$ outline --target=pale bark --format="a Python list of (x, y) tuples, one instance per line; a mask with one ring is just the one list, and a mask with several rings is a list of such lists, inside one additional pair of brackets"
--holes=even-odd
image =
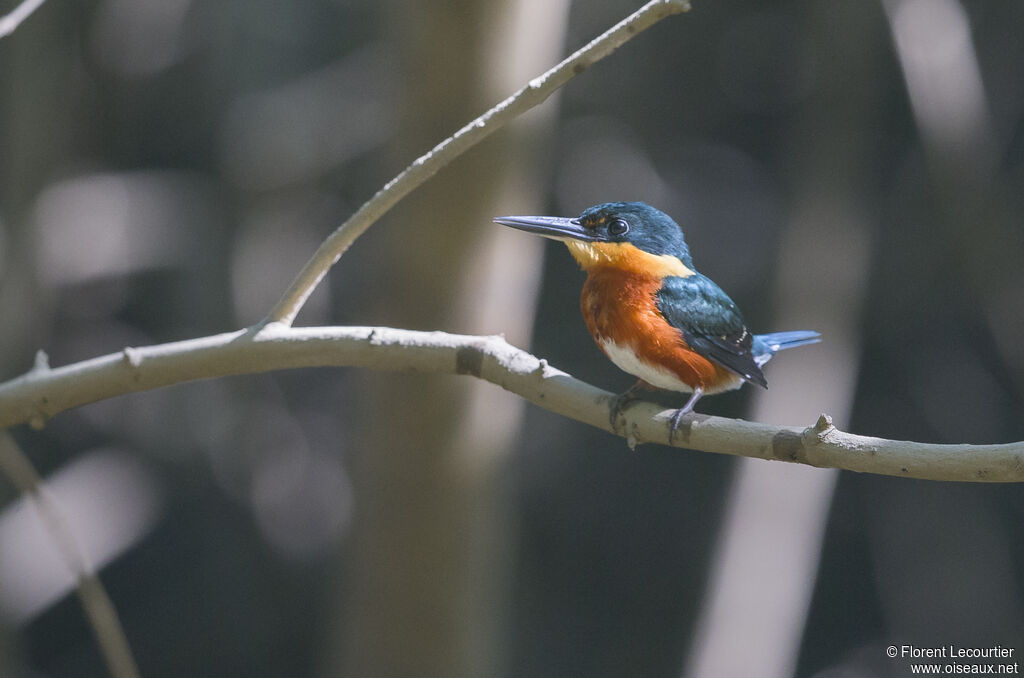
[[(341, 366), (475, 376), (521, 396), (540, 407), (626, 438), (630, 446), (650, 442), (668, 445), (668, 420), (673, 412), (643, 401), (626, 409), (614, 431), (608, 419), (611, 393), (579, 380), (495, 336), (487, 337), (369, 327), (287, 328), (277, 323), (265, 327), (142, 348), (126, 348), (120, 352), (53, 369), (41, 361), (27, 374), (0, 385), (0, 429), (27, 422), (40, 428), (48, 418), (67, 409), (119, 395), (200, 379), (301, 367)], [(902, 477), (949, 481), (1024, 482), (1024, 442), (989, 445), (916, 443), (855, 435), (836, 429), (826, 414), (810, 427), (775, 426), (699, 414), (686, 417), (675, 436), (674, 447)], [(389, 426), (387, 412), (381, 413), (380, 426)]]

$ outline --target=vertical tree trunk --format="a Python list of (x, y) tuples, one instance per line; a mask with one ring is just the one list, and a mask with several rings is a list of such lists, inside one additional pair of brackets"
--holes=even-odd
[[(496, 676), (501, 666), (500, 632), (505, 617), (509, 531), (501, 467), (516, 433), (523, 402), (489, 386), (465, 380), (376, 374), (361, 376), (349, 459), (356, 489), (355, 523), (346, 568), (341, 655), (334, 658), (332, 674), (356, 676)], [(373, 257), (382, 271), (374, 286), (373, 322), (419, 328), (484, 333), (504, 332), (510, 340), (525, 346), (530, 334), (541, 252), (540, 243), (492, 226), (489, 219), (505, 209), (534, 209), (538, 142), (551, 111), (550, 106), (456, 162), (403, 203), (354, 256)], [(559, 57), (566, 9), (565, 2), (463, 2), (395, 5), (393, 15), (407, 78), (396, 164), (426, 149)]]

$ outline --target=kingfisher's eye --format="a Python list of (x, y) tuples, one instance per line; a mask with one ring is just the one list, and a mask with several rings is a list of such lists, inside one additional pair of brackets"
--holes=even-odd
[(608, 228), (609, 233), (614, 236), (619, 236), (623, 235), (629, 231), (629, 225), (625, 220), (618, 218), (611, 222)]

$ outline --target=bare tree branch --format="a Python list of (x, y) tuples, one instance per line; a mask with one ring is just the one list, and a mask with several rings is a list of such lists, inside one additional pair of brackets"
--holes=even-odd
[(7, 14), (0, 18), (0, 39), (14, 32), (22, 22), (26, 20), (29, 16), (45, 2), (45, 0), (25, 0)]
[[(121, 353), (51, 370), (44, 353), (38, 353), (35, 367), (21, 377), (0, 386), (0, 472), (4, 472), (35, 502), (78, 581), (78, 593), (114, 678), (130, 678), (139, 674), (113, 606), (52, 503), (42, 494), (36, 473), (4, 429), (22, 422), (41, 428), (49, 416), (75, 406), (131, 392), (198, 379), (288, 367), (359, 364), (386, 369), (419, 369), (442, 372), (452, 370), (474, 373), (486, 354), (474, 347), (494, 344), (503, 353), (527, 357), (540, 366), (542, 379), (549, 369), (527, 354), (510, 347), (503, 340), (355, 328), (335, 328), (289, 331), (289, 327), (313, 290), (353, 241), (396, 203), (454, 159), (523, 112), (543, 102), (562, 85), (662, 18), (690, 9), (687, 0), (651, 0), (639, 10), (420, 157), (387, 184), (324, 241), (268, 315), (258, 326), (245, 331), (142, 349), (125, 348)], [(11, 33), (46, 0), (26, 0), (0, 20), (0, 38)], [(380, 362), (382, 346), (390, 361), (403, 355), (409, 360), (392, 365)], [(388, 342), (377, 341), (378, 335), (390, 338)], [(410, 341), (410, 352), (400, 348)]]
[(651, 0), (645, 5), (551, 69), (462, 128), (416, 160), (381, 189), (323, 242), (263, 322), (278, 322), (291, 325), (302, 306), (330, 268), (363, 232), (406, 195), (423, 183), (447, 164), (522, 113), (540, 104), (573, 77), (611, 53), (634, 36), (667, 16), (689, 10), (688, 0)]
[[(613, 431), (608, 420), (610, 393), (578, 380), (495, 336), (487, 337), (369, 327), (289, 328), (277, 322), (264, 327), (142, 348), (126, 348), (121, 352), (53, 369), (40, 362), (31, 372), (0, 385), (0, 429), (26, 422), (40, 428), (49, 417), (67, 409), (116, 396), (199, 379), (301, 367), (342, 366), (474, 376), (489, 381), (545, 409), (625, 437), (631, 446), (647, 442), (668, 444), (668, 419), (672, 412), (651, 403), (639, 403), (626, 410), (617, 431)], [(676, 435), (676, 447), (718, 453), (911, 478), (955, 481), (1024, 482), (1024, 442), (993, 445), (937, 445), (859, 436), (837, 430), (826, 415), (807, 428), (780, 427), (698, 414), (686, 417)]]
[(55, 543), (65, 563), (75, 577), (78, 596), (98, 643), (112, 678), (138, 678), (139, 672), (114, 606), (55, 502), (50, 499), (35, 469), (8, 432), (0, 430), (0, 470), (34, 506)]

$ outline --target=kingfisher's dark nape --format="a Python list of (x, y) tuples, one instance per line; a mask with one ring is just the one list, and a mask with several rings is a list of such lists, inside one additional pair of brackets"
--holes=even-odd
[(618, 414), (643, 389), (661, 389), (692, 394), (686, 404), (670, 418), (669, 443), (680, 422), (702, 396), (739, 388), (745, 381), (768, 387), (761, 369), (778, 350), (818, 342), (821, 336), (811, 330), (755, 335), (749, 332), (737, 306), (716, 283), (695, 270), (681, 228), (670, 216), (642, 202), (608, 202), (585, 209), (578, 217), (514, 216), (495, 218), (497, 223), (563, 241), (587, 275), (581, 298), (581, 310), (588, 328), (601, 350), (621, 369), (639, 378), (636, 385), (610, 402), (611, 427), (616, 428)]

